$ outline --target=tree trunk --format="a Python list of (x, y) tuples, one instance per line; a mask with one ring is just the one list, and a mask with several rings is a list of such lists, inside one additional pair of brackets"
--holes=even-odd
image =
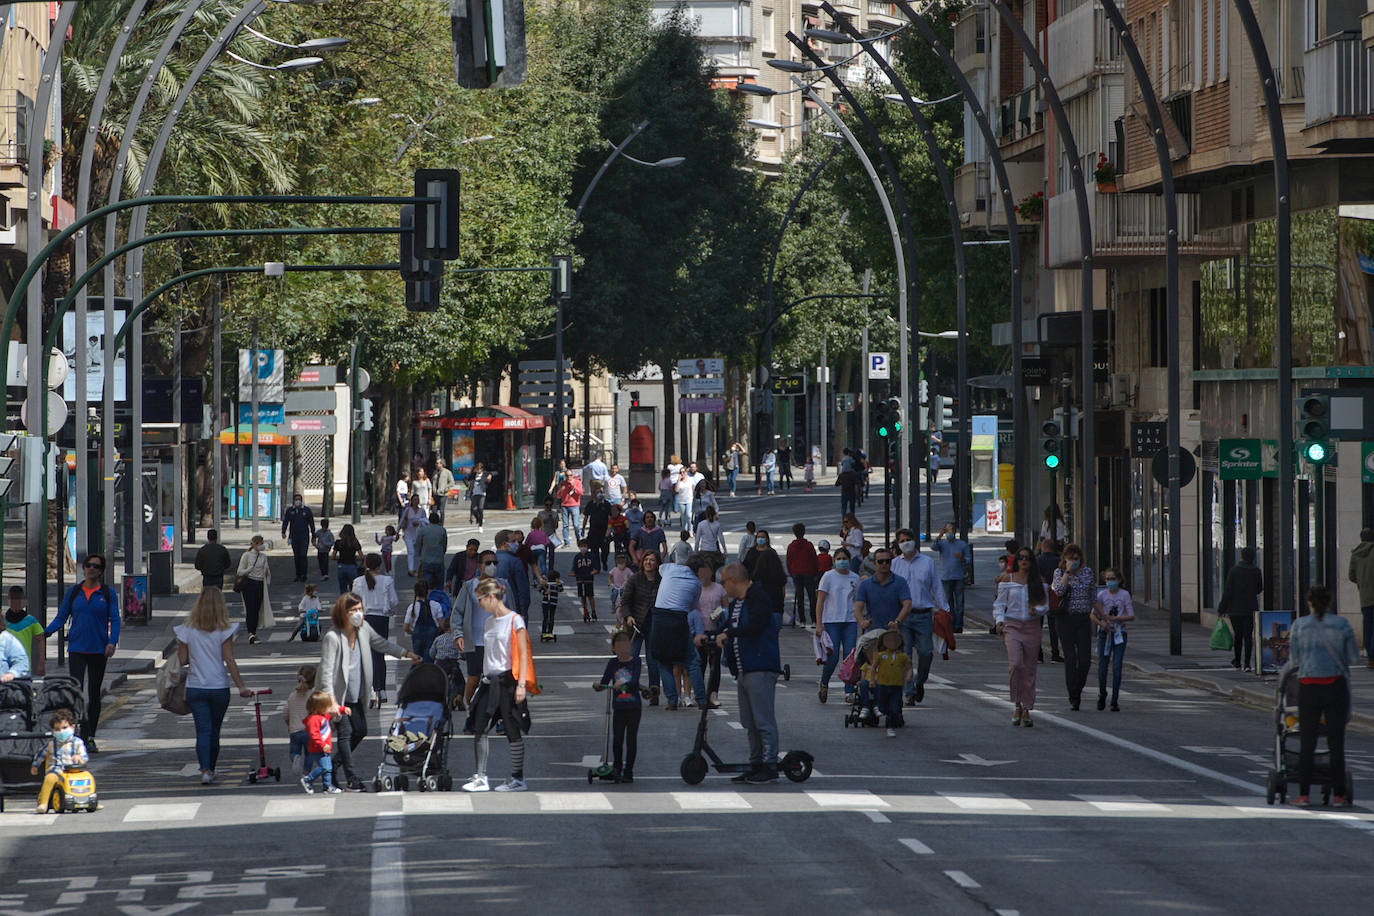
[(676, 452), (676, 445), (674, 383), (672, 377), (672, 363), (665, 358), (661, 358), (657, 361), (662, 369), (662, 377), (664, 411), (662, 427), (663, 435), (663, 450), (664, 464), (666, 464), (668, 456)]

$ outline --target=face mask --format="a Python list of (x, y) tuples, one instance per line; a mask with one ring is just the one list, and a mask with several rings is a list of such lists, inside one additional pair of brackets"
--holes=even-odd
[(908, 555), (914, 553), (916, 548), (916, 544), (914, 540), (903, 540), (898, 543), (898, 546), (901, 552)]
[(847, 572), (850, 568), (850, 561), (842, 559), (840, 560), (836, 560), (834, 564), (835, 569), (840, 572)]
[(755, 541), (756, 546), (760, 548), (767, 548), (769, 544), (768, 538), (757, 538)]
[(1119, 586), (1119, 582), (1116, 580), (1107, 580), (1106, 583), (1107, 588), (1112, 591), (1116, 591)]
[(301, 500), (295, 500), (294, 502), (294, 506), (298, 508), (302, 507), (303, 505), (303, 501)]
[(69, 727), (69, 728), (58, 729), (53, 732), (53, 737), (58, 743), (70, 741), (74, 735), (74, 729)]
[(350, 623), (356, 628), (361, 626), (364, 621), (364, 615), (362, 611), (354, 611), (350, 613), (348, 618)]
[(26, 610), (22, 609), (6, 609), (6, 618), (9, 623), (17, 623), (26, 616)]
[(498, 566), (495, 562), (484, 564), (483, 569), (484, 572), (487, 576), (494, 577), (497, 572)]
[(1072, 571), (1076, 570), (1081, 566), (1081, 561), (1077, 560), (1071, 560), (1069, 564), (1069, 569)]

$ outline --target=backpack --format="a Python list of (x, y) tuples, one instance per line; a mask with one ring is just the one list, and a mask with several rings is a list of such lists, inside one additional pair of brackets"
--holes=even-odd
[(441, 588), (437, 588), (431, 590), (426, 600), (438, 603), (443, 609), (444, 617), (450, 617), (452, 613), (452, 599), (448, 592)]
[(311, 608), (302, 613), (303, 619), (300, 631), (300, 638), (302, 642), (308, 642), (319, 641), (321, 634), (319, 620), (319, 609)]

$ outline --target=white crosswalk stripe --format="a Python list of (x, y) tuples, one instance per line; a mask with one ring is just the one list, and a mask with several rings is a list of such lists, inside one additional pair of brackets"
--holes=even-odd
[(753, 806), (739, 793), (706, 791), (700, 792), (680, 791), (670, 793), (675, 802), (684, 810), (736, 810), (749, 809)]
[(819, 806), (826, 807), (850, 808), (860, 810), (865, 810), (885, 807), (889, 807), (889, 803), (869, 791), (847, 792), (806, 791), (806, 795)]
[(612, 811), (613, 806), (605, 794), (597, 792), (537, 792), (540, 809), (547, 812), (586, 811)]
[(949, 793), (939, 793), (951, 803), (964, 810), (1031, 810), (1031, 806), (1025, 802), (1003, 794), (967, 795), (957, 795)]
[(1075, 793), (1074, 797), (1086, 802), (1101, 811), (1110, 813), (1123, 812), (1135, 812), (1166, 813), (1170, 811), (1169, 807), (1157, 803), (1153, 803), (1139, 796), (1129, 795), (1121, 796), (1080, 795)]
[(263, 818), (304, 818), (332, 816), (337, 798), (327, 795), (323, 797), (314, 797), (304, 796), (297, 798), (273, 800), (268, 802), (262, 814)]
[(181, 821), (193, 821), (201, 807), (201, 803), (173, 803), (171, 804), (136, 804), (127, 813), (123, 819), (125, 823), (140, 822)]

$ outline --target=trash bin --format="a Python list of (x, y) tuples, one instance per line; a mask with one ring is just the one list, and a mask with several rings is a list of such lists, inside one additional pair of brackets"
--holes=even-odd
[(172, 551), (163, 550), (149, 551), (148, 571), (149, 575), (149, 589), (152, 595), (171, 595), (175, 593), (173, 573)]

